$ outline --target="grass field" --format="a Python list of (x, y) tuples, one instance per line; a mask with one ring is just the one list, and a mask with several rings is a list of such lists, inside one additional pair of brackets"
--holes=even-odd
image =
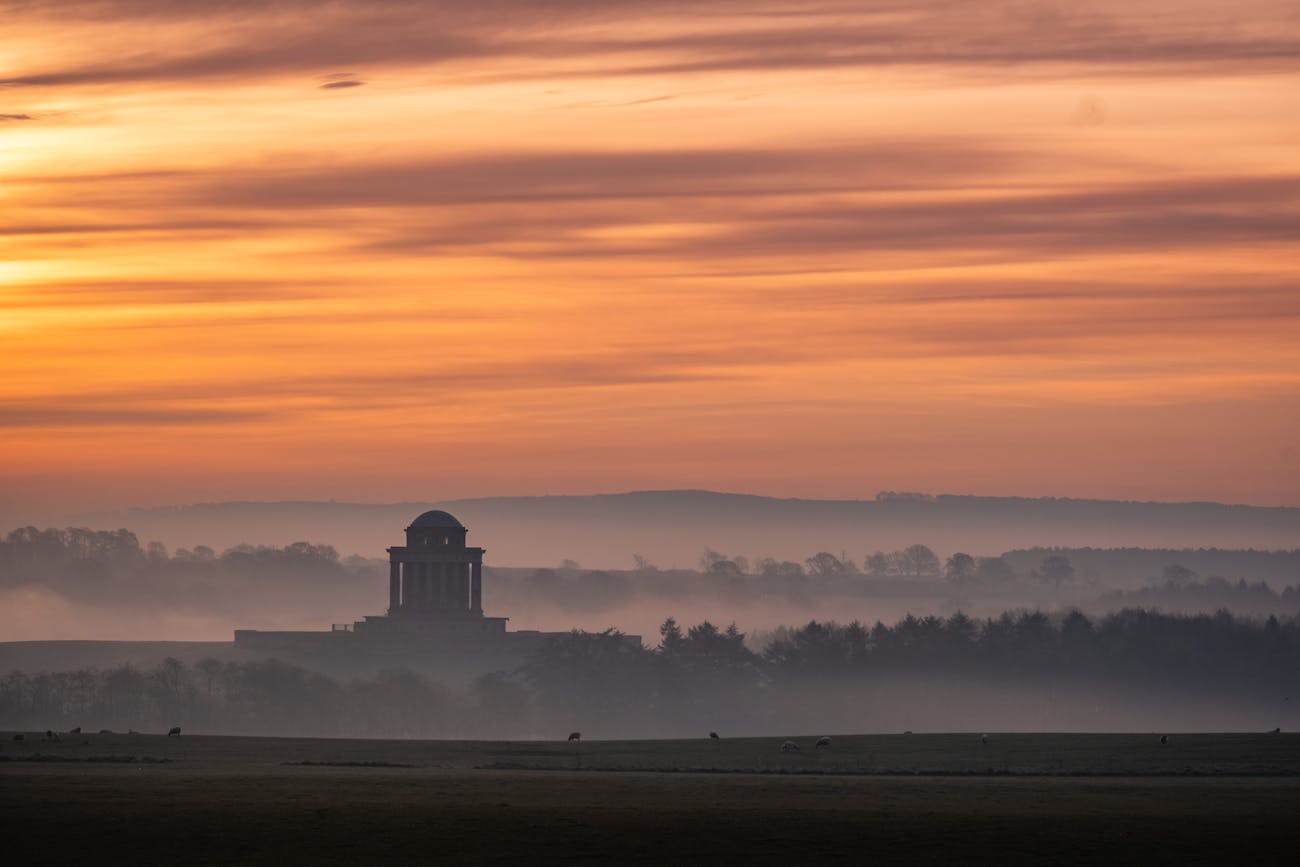
[(838, 736), (828, 750), (814, 750), (812, 737), (796, 738), (803, 750), (792, 756), (778, 751), (782, 738), (572, 743), (383, 741), (142, 735), (62, 735), (58, 742), (14, 741), (6, 733), (0, 753), (0, 830), (7, 864), (544, 863), (716, 864), (869, 863), (1293, 863), (1300, 849), (1300, 735), (1181, 734), (1162, 746), (1155, 735), (991, 735), (986, 745), (975, 735)]

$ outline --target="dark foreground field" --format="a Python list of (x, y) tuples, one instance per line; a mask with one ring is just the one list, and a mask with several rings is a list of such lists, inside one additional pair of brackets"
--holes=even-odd
[(1294, 863), (1300, 850), (1300, 737), (1293, 735), (1181, 735), (1162, 747), (1153, 735), (992, 735), (986, 745), (975, 735), (836, 737), (829, 750), (814, 750), (812, 738), (800, 738), (803, 753), (782, 756), (779, 738), (648, 742), (520, 743), (323, 740), (141, 735), (65, 735), (52, 744), (28, 736), (22, 744), (5, 735), (0, 757), (0, 847), (10, 864), (573, 863), (605, 864), (998, 863)]

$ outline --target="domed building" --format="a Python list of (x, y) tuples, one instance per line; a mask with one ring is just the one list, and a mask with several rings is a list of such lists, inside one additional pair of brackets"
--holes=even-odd
[[(466, 682), (486, 672), (514, 668), (551, 638), (567, 634), (526, 630), (506, 631), (507, 617), (485, 617), (482, 605), (484, 549), (467, 545), (467, 528), (449, 512), (433, 510), (420, 514), (405, 529), (405, 545), (387, 548), (390, 563), (387, 613), (317, 631), (234, 630), (234, 648), (251, 656), (271, 656), (342, 675), (373, 673), (398, 666), (434, 675), (442, 682)], [(641, 641), (638, 635), (624, 635), (623, 640), (639, 648)]]
[(357, 631), (389, 628), (405, 632), (479, 635), (504, 633), (507, 618), (483, 616), (482, 604), (483, 548), (467, 546), (467, 529), (450, 513), (433, 509), (420, 515), (405, 529), (406, 545), (388, 548), (390, 569), (388, 617), (369, 617), (356, 625)]
[(388, 548), (390, 563), (390, 593), (389, 616), (460, 616), (466, 614), (482, 614), (482, 560), (485, 549), (467, 547), (467, 530), (455, 517), (444, 511), (434, 510), (421, 514), (406, 529), (406, 546)]
[(463, 649), (501, 643), (508, 639), (517, 647), (531, 646), (544, 634), (533, 631), (506, 633), (507, 617), (485, 617), (482, 606), (483, 559), (486, 549), (467, 545), (467, 528), (449, 512), (433, 510), (418, 515), (405, 530), (406, 545), (387, 548), (390, 566), (388, 612), (383, 615), (366, 616), (363, 620), (334, 627), (329, 631), (275, 631), (240, 629), (235, 631), (236, 647), (265, 651), (307, 652), (375, 647), (457, 647)]

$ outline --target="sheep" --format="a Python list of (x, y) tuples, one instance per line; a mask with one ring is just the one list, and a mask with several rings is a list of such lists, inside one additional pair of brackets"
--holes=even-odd
[(780, 748), (783, 753), (796, 752), (800, 751), (798, 744), (790, 740), (787, 740), (782, 743)]
[(815, 747), (818, 749), (829, 748), (831, 745), (831, 738), (827, 736), (821, 736), (816, 742)]
[(47, 729), (45, 733), (45, 740), (54, 740), (56, 736), (52, 730)]
[(715, 731), (709, 731), (709, 738), (713, 740), (717, 740), (720, 739), (719, 734)]
[(989, 740), (987, 734), (980, 734), (980, 742), (983, 744), (987, 744)]
[(181, 727), (177, 726), (173, 726), (168, 732), (168, 736), (175, 736), (179, 737), (181, 734)]
[(581, 733), (577, 731), (573, 731), (568, 736), (568, 741), (572, 742), (575, 741), (580, 741), (581, 737)]
[(1161, 735), (1160, 740), (1161, 745), (1168, 745), (1169, 739), (1167, 735)]

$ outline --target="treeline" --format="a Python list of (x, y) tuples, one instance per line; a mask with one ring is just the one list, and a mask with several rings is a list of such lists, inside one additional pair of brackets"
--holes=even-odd
[[(800, 562), (724, 555), (708, 548), (700, 558), (699, 571), (706, 574), (771, 576), (776, 575), (823, 577), (863, 576), (877, 578), (941, 579), (957, 585), (995, 587), (1027, 582), (1067, 583), (1077, 581), (1091, 585), (1129, 588), (1158, 581), (1188, 583), (1199, 577), (1270, 582), (1282, 587), (1300, 584), (1300, 549), (1277, 551), (1205, 549), (1075, 548), (1042, 548), (1018, 549), (995, 556), (976, 556), (960, 551), (942, 559), (926, 545), (915, 544), (895, 551), (879, 551), (863, 556), (861, 568), (851, 557), (821, 551)], [(642, 558), (636, 557), (639, 572), (647, 565)]]
[(695, 570), (583, 570), (574, 563), (556, 568), (529, 569), (489, 568), (487, 591), (492, 606), (507, 610), (554, 608), (593, 613), (645, 602), (668, 608), (675, 602), (705, 598), (741, 605), (770, 601), (808, 603), (820, 598), (930, 600), (965, 608), (973, 600), (983, 600), (982, 608), (996, 610), (1047, 596), (1094, 613), (1126, 607), (1152, 607), (1185, 612), (1211, 612), (1221, 608), (1252, 615), (1300, 613), (1300, 586), (1286, 585), (1276, 590), (1266, 582), (1210, 576), (1204, 579), (1177, 563), (1165, 565), (1153, 580), (1137, 589), (1114, 589), (1091, 574), (1085, 578), (1065, 554), (1046, 554), (1025, 574), (1016, 571), (1001, 557), (975, 558), (959, 553), (950, 557), (940, 575), (865, 574), (848, 570), (814, 570), (789, 561), (756, 573), (730, 567)]
[(1150, 608), (1174, 612), (1189, 612), (1228, 609), (1239, 614), (1265, 616), (1276, 613), (1300, 613), (1300, 587), (1288, 586), (1277, 592), (1266, 582), (1247, 583), (1244, 579), (1233, 582), (1218, 576), (1211, 576), (1202, 581), (1184, 575), (1182, 567), (1166, 568), (1166, 574), (1175, 576), (1161, 582), (1132, 591), (1116, 591), (1104, 595), (1098, 600), (1102, 607), (1113, 608), (1135, 607)]
[(1064, 557), (1070, 562), (1082, 579), (1115, 587), (1134, 587), (1153, 582), (1190, 582), (1198, 578), (1269, 583), (1278, 587), (1300, 585), (1300, 549), (1282, 550), (1115, 548), (1036, 548), (1012, 550), (1000, 556), (1017, 573), (1028, 574), (1050, 556)]
[(1092, 620), (1076, 611), (1054, 618), (1038, 612), (1018, 612), (978, 621), (966, 616), (906, 618), (892, 626), (814, 622), (769, 633), (756, 651), (736, 627), (719, 628), (707, 621), (684, 629), (671, 619), (663, 624), (657, 647), (630, 645), (616, 632), (573, 632), (555, 637), (516, 670), (483, 675), (466, 690), (452, 691), (418, 674), (400, 670), (345, 683), (277, 661), (224, 662), (209, 658), (189, 668), (172, 658), (150, 671), (130, 667), (32, 675), (14, 672), (0, 680), (0, 728), (164, 731), (173, 725), (209, 732), (379, 737), (552, 737), (576, 728), (604, 737), (697, 735), (712, 728), (770, 733), (812, 724), (841, 731), (881, 730), (903, 721), (950, 728), (1009, 719), (1003, 727), (1042, 725), (1081, 729), (1155, 718), (1177, 705), (1183, 726), (1196, 722), (1181, 708), (1200, 705), (1217, 709), (1204, 717), (1205, 725), (1280, 725), (1295, 714), (1289, 697), (1300, 699), (1300, 623), (1295, 619), (1242, 620), (1224, 612), (1211, 616), (1173, 616), (1135, 609)]
[[(702, 597), (735, 603), (810, 602), (819, 598), (858, 597), (933, 598), (939, 610), (972, 609), (972, 600), (984, 600), (983, 613), (1038, 600), (1049, 589), (1057, 599), (1094, 611), (1122, 605), (1162, 606), (1180, 610), (1213, 610), (1220, 607), (1256, 614), (1300, 611), (1300, 551), (1254, 551), (1037, 548), (984, 557), (957, 552), (943, 558), (921, 543), (866, 555), (859, 563), (844, 553), (817, 552), (799, 561), (729, 555), (706, 548), (695, 569), (661, 569), (638, 555), (631, 570), (584, 570), (574, 561), (542, 569), (490, 568), (485, 590), (487, 605), (508, 613), (522, 606), (600, 612), (646, 601), (671, 611), (672, 604)], [(273, 618), (288, 610), (298, 617), (354, 618), (383, 609), (386, 603), (387, 564), (382, 560), (340, 556), (332, 546), (299, 542), (282, 547), (240, 545), (218, 552), (204, 546), (170, 552), (158, 542), (141, 543), (132, 532), (24, 527), (0, 539), (0, 590), (36, 584), (82, 604), (150, 609), (162, 606), (246, 622), (252, 616)], [(1145, 588), (1131, 597), (1116, 593)]]
[[(699, 571), (704, 574), (833, 578), (864, 575), (879, 578), (899, 577), (928, 578), (948, 577), (956, 580), (980, 578), (997, 582), (1014, 577), (1009, 567), (1000, 557), (973, 557), (964, 553), (956, 554), (945, 562), (929, 547), (919, 543), (894, 551), (877, 551), (864, 557), (861, 566), (843, 552), (839, 555), (825, 551), (818, 552), (800, 562), (779, 560), (763, 557), (752, 560), (742, 555), (728, 556), (708, 548), (699, 559)], [(635, 557), (639, 571), (654, 570), (641, 557)]]
[(219, 553), (205, 546), (169, 551), (159, 542), (142, 543), (128, 530), (99, 531), (80, 528), (44, 529), (25, 527), (14, 530), (0, 541), (0, 587), (39, 584), (81, 601), (126, 604), (141, 602), (177, 604), (195, 607), (217, 606), (243, 590), (273, 600), (282, 590), (290, 599), (301, 584), (309, 582), (319, 591), (361, 590), (367, 594), (386, 574), (377, 563), (358, 557), (341, 558), (332, 546), (298, 542), (283, 547), (238, 545)]
[(706, 548), (697, 569), (661, 569), (636, 555), (633, 570), (584, 570), (576, 561), (566, 560), (557, 568), (488, 568), (492, 595), (538, 605), (558, 605), (584, 610), (600, 610), (641, 600), (672, 600), (704, 595), (740, 602), (769, 598), (799, 601), (822, 595), (923, 595), (936, 591), (950, 595), (956, 589), (964, 592), (981, 589), (1000, 593), (1019, 588), (1027, 581), (1043, 583), (1049, 580), (1035, 572), (1026, 577), (1018, 576), (1001, 557), (975, 557), (958, 553), (943, 563), (928, 547), (919, 544), (894, 552), (878, 552), (867, 559), (868, 571), (863, 572), (853, 560), (822, 551), (799, 562), (725, 555)]
[[(707, 548), (700, 556), (696, 573), (711, 578), (754, 577), (760, 587), (812, 584), (857, 577), (884, 579), (940, 580), (967, 588), (1001, 588), (1032, 582), (1062, 585), (1077, 582), (1114, 588), (1156, 583), (1190, 583), (1199, 579), (1265, 581), (1280, 587), (1300, 584), (1300, 549), (1290, 551), (1060, 548), (1017, 549), (997, 556), (975, 556), (959, 551), (943, 559), (923, 543), (891, 551), (877, 551), (863, 556), (860, 565), (851, 557), (822, 550), (800, 561), (726, 554)], [(166, 576), (180, 583), (201, 579), (275, 576), (345, 581), (351, 578), (383, 579), (384, 562), (353, 555), (343, 560), (332, 546), (298, 542), (283, 547), (238, 545), (218, 553), (203, 545), (169, 551), (159, 542), (143, 544), (130, 530), (100, 531), (81, 528), (43, 529), (23, 526), (0, 540), (0, 585), (31, 583), (80, 587), (113, 579)], [(592, 570), (582, 577), (596, 585), (609, 576), (664, 577), (692, 574), (692, 570), (661, 570), (642, 556), (633, 555), (633, 570)], [(577, 562), (567, 559), (558, 569), (535, 569), (534, 581), (541, 585), (574, 578), (582, 571)], [(520, 570), (500, 570), (510, 576)]]

